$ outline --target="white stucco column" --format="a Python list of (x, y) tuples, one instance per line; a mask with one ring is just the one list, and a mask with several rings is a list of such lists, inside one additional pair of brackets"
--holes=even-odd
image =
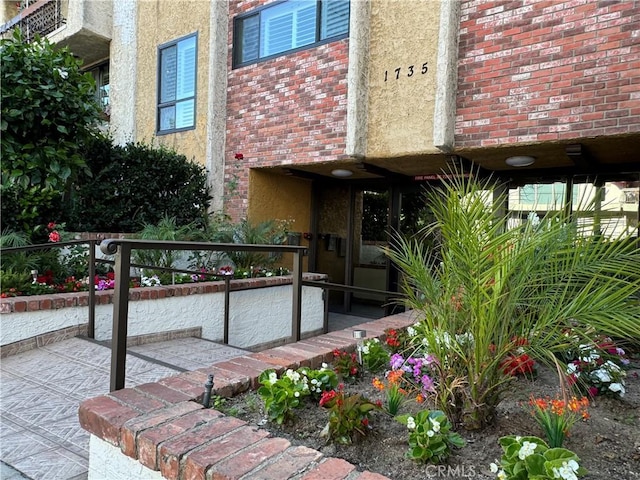
[(365, 157), (367, 146), (367, 125), (369, 77), (369, 47), (371, 24), (370, 26), (371, 7), (369, 1), (356, 1), (351, 3), (349, 34), (349, 52), (347, 81), (348, 85), (347, 102), (347, 119), (346, 154), (358, 158)]
[(436, 88), (434, 113), (433, 132), (434, 146), (445, 152), (451, 152), (454, 146), (454, 137), (458, 64), (458, 39), (460, 19), (460, 2), (456, 0), (441, 0), (440, 9), (440, 19), (438, 39)]
[(210, 5), (210, 32), (208, 89), (207, 134), (207, 143), (205, 164), (208, 171), (210, 192), (212, 196), (210, 211), (221, 211), (223, 207), (225, 156), (227, 90), (228, 24), (229, 6), (227, 0), (213, 0)]
[(131, 141), (135, 141), (136, 131), (135, 124), (136, 112), (135, 108), (136, 102), (137, 68), (137, 10), (138, 0), (115, 1), (113, 3), (113, 31), (110, 56), (110, 104), (111, 108), (110, 129), (115, 144), (122, 145)]

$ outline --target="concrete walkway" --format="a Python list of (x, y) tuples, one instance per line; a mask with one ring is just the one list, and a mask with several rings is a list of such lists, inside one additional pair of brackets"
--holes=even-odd
[[(89, 434), (79, 426), (77, 414), (78, 406), (83, 400), (108, 393), (111, 353), (108, 347), (87, 339), (77, 337), (3, 359), (0, 364), (0, 474), (1, 480), (26, 478), (52, 480), (87, 479), (89, 440)], [(189, 370), (194, 370), (245, 353), (243, 350), (195, 338), (186, 338), (128, 348), (126, 380), (126, 387), (151, 382)], [(367, 318), (341, 314), (330, 314), (330, 330), (338, 330), (367, 321)]]

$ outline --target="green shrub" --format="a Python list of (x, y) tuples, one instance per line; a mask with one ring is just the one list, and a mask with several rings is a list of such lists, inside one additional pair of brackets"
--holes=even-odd
[(146, 225), (157, 225), (164, 217), (174, 218), (177, 226), (194, 224), (203, 228), (207, 221), (207, 211), (210, 199), (205, 168), (189, 160), (184, 156), (164, 147), (153, 147), (140, 143), (130, 143), (125, 146), (114, 146), (109, 138), (98, 138), (89, 146), (86, 156), (91, 175), (84, 175), (79, 178), (72, 193), (67, 224), (69, 229), (79, 231), (138, 232)]

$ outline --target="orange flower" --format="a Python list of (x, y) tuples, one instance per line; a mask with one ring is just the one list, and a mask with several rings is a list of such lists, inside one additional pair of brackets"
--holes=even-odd
[(421, 404), (425, 401), (425, 397), (421, 394), (418, 394), (416, 398), (416, 402), (419, 404)]
[(400, 380), (403, 375), (404, 371), (402, 370), (391, 370), (387, 375), (387, 379), (390, 385), (391, 384), (397, 384)]
[(384, 384), (381, 380), (376, 377), (375, 377), (372, 382), (373, 386), (377, 389), (381, 391), (383, 391), (385, 388)]

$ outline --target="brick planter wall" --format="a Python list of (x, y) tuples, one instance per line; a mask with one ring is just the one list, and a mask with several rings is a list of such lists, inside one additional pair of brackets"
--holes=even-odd
[(104, 446), (129, 458), (122, 458), (126, 478), (209, 479), (245, 479), (252, 478), (273, 479), (300, 478), (306, 480), (318, 479), (381, 480), (387, 477), (370, 472), (357, 472), (354, 466), (343, 460), (323, 456), (320, 452), (304, 447), (294, 447), (285, 439), (272, 437), (240, 420), (212, 409), (206, 409), (200, 404), (208, 374), (215, 374), (215, 395), (230, 396), (258, 387), (257, 378), (263, 370), (274, 368), (282, 373), (285, 368), (316, 367), (333, 359), (332, 351), (336, 348), (354, 351), (353, 329), (366, 329), (369, 338), (383, 337), (385, 328), (405, 328), (415, 321), (411, 313), (403, 313), (287, 345), (217, 363), (209, 367), (167, 378), (160, 381), (118, 391), (84, 401), (79, 408), (80, 425), (92, 434), (90, 456), (89, 479), (111, 474), (108, 478), (117, 479), (115, 460), (103, 461)]

